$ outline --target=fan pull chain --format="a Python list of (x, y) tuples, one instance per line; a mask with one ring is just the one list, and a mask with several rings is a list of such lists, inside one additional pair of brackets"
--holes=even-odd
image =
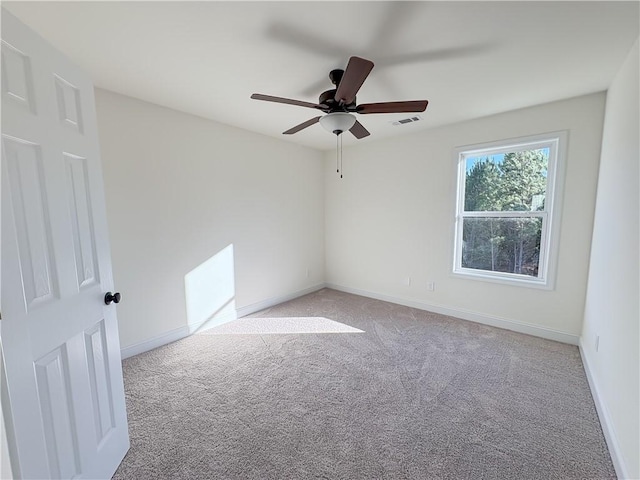
[(340, 152), (340, 178), (343, 178), (343, 150), (342, 145), (343, 147), (342, 136), (340, 135), (339, 134)]
[(336, 173), (340, 173), (340, 135), (336, 135)]

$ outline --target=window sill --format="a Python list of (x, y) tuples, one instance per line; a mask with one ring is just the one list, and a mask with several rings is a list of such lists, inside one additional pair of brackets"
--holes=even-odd
[(457, 278), (470, 280), (481, 281), (506, 285), (544, 290), (554, 290), (554, 286), (551, 281), (542, 279), (536, 279), (524, 275), (510, 274), (493, 274), (482, 271), (461, 268), (453, 271), (452, 275)]

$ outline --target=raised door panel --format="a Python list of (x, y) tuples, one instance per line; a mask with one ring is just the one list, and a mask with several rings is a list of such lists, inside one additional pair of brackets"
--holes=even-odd
[(12, 214), (19, 247), (20, 266), (24, 299), (27, 310), (52, 299), (55, 294), (55, 283), (53, 275), (52, 247), (47, 194), (45, 188), (41, 149), (39, 145), (3, 135), (2, 140), (3, 155), (6, 162), (9, 180)]
[(49, 467), (52, 478), (73, 478), (81, 473), (78, 448), (78, 442), (73, 413), (74, 409), (72, 402), (73, 397), (70, 387), (68, 359), (65, 345), (63, 345), (38, 360), (34, 362), (41, 412), (44, 425), (44, 431), (47, 441), (47, 450)]
[(94, 233), (94, 226), (90, 192), (88, 188), (89, 184), (87, 170), (87, 162), (85, 158), (68, 153), (64, 153), (68, 200), (71, 223), (70, 227), (73, 245), (78, 289), (81, 289), (99, 283), (98, 266)]
[(102, 320), (93, 328), (85, 332), (85, 347), (89, 369), (90, 385), (96, 434), (96, 440), (99, 447), (105, 438), (115, 426), (115, 420), (113, 400), (110, 381), (110, 370), (104, 320)]
[(35, 101), (33, 91), (33, 81), (29, 57), (18, 49), (2, 40), (1, 57), (2, 81), (2, 94), (3, 100), (13, 104), (18, 105), (31, 112), (35, 112)]
[(62, 124), (82, 134), (84, 130), (80, 96), (80, 90), (74, 85), (57, 74), (54, 74), (54, 79), (56, 90), (57, 106), (59, 119)]

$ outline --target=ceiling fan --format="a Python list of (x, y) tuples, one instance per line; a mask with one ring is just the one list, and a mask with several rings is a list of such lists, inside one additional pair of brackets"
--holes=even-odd
[(251, 97), (253, 99), (300, 106), (319, 110), (326, 114), (312, 118), (282, 133), (287, 135), (296, 133), (312, 125), (319, 123), (328, 131), (338, 136), (348, 130), (358, 139), (369, 136), (370, 132), (358, 121), (353, 113), (366, 114), (421, 112), (426, 110), (429, 101), (425, 100), (356, 104), (356, 95), (373, 68), (375, 64), (369, 60), (352, 55), (345, 70), (338, 69), (330, 71), (329, 78), (336, 88), (324, 92), (320, 95), (318, 104), (303, 101), (254, 93)]

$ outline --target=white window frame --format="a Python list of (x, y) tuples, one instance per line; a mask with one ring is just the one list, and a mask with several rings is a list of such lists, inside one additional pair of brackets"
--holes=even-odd
[[(551, 290), (555, 288), (555, 281), (558, 252), (565, 165), (566, 161), (566, 148), (568, 135), (566, 131), (562, 131), (497, 141), (455, 148), (456, 174), (456, 200), (453, 259), (453, 274), (464, 278), (492, 282)], [(495, 154), (540, 149), (549, 147), (549, 157), (547, 169), (547, 183), (545, 197), (545, 210), (539, 211), (464, 212), (466, 169), (467, 157), (488, 156)], [(542, 225), (538, 271), (537, 277), (521, 274), (489, 271), (462, 267), (462, 256), (463, 218), (521, 218), (525, 217), (542, 218)]]

